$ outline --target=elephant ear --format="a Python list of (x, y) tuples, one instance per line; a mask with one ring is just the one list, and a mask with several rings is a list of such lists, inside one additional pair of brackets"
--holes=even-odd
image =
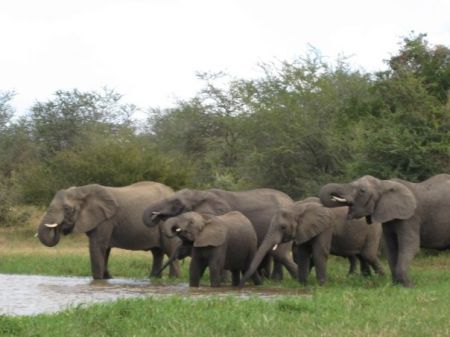
[(315, 203), (304, 204), (305, 206), (304, 211), (299, 214), (296, 219), (296, 230), (294, 242), (297, 244), (301, 244), (306, 242), (333, 226), (331, 211), (329, 209), (321, 205), (314, 202)]
[(396, 219), (408, 219), (413, 216), (417, 206), (417, 202), (415, 197), (411, 190), (401, 183), (390, 180), (385, 180), (381, 182), (381, 193), (377, 203), (376, 203), (372, 218), (374, 222), (379, 222), (384, 223)]
[(210, 219), (206, 221), (205, 226), (199, 234), (197, 238), (194, 242), (194, 247), (201, 247), (212, 246), (216, 247), (221, 245), (225, 243), (226, 237), (226, 229), (224, 224), (216, 219)]
[(92, 230), (101, 223), (114, 216), (118, 208), (118, 203), (112, 194), (105, 188), (99, 185), (89, 185), (78, 188), (78, 194), (81, 199), (82, 203), (79, 216), (75, 224), (75, 231), (85, 233)]

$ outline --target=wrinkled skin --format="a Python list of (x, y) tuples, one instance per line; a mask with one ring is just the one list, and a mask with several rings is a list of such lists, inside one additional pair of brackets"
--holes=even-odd
[(347, 207), (329, 209), (320, 204), (317, 199), (310, 198), (306, 200), (297, 202), (287, 207), (281, 208), (273, 218), (269, 229), (266, 235), (241, 283), (243, 285), (248, 276), (253, 273), (261, 258), (271, 249), (282, 242), (294, 241), (292, 250), (295, 262), (299, 265), (297, 278), (300, 283), (307, 284), (311, 261), (316, 269), (316, 277), (319, 284), (324, 284), (326, 280), (326, 263), (328, 255), (331, 254), (355, 259), (356, 256), (360, 257), (374, 268), (377, 273), (383, 274), (383, 270), (377, 256), (381, 235), (381, 224), (375, 224), (368, 226), (365, 220), (346, 220)]
[[(129, 186), (117, 188), (98, 185), (94, 184), (71, 188), (57, 192), (38, 227), (38, 237), (43, 244), (50, 247), (54, 246), (59, 243), (61, 233), (67, 235), (74, 231), (84, 233), (88, 236), (92, 275), (94, 279), (106, 279), (111, 277), (107, 267), (110, 250), (114, 247), (131, 250), (150, 250), (153, 255), (153, 264), (151, 275), (155, 275), (161, 267), (164, 254), (171, 255), (179, 243), (179, 239), (169, 239), (161, 235), (158, 228), (149, 228), (144, 225), (142, 219), (143, 212), (148, 204), (173, 195), (172, 189), (162, 184), (151, 182), (141, 182)], [(179, 276), (178, 264), (174, 263), (171, 267), (170, 276)]]
[[(219, 216), (203, 215), (196, 212), (187, 212), (167, 220), (163, 225), (163, 232), (169, 237), (177, 235), (183, 243), (179, 252), (186, 252), (191, 249), (191, 259), (189, 271), (189, 283), (191, 287), (198, 287), (202, 276), (206, 268), (209, 267), (211, 287), (220, 287), (222, 270), (229, 270), (232, 274), (232, 286), (239, 286), (240, 276), (248, 267), (253, 257), (257, 247), (257, 240), (255, 231), (249, 220), (240, 212), (233, 211)], [(259, 278), (255, 274), (254, 279), (255, 284), (259, 284)]]
[[(145, 224), (150, 227), (157, 226), (170, 217), (176, 216), (185, 212), (194, 211), (204, 214), (221, 215), (231, 211), (239, 211), (251, 221), (257, 235), (258, 245), (261, 243), (269, 227), (271, 219), (276, 212), (280, 207), (289, 205), (293, 202), (291, 198), (282, 192), (270, 189), (260, 189), (238, 192), (232, 192), (216, 189), (202, 191), (200, 190), (185, 189), (175, 193), (174, 195), (164, 200), (150, 205), (145, 211), (143, 216)], [(282, 270), (281, 265), (285, 266), (293, 277), (295, 277), (297, 268), (290, 255), (291, 243), (285, 243), (280, 245), (276, 251), (271, 251), (268, 256), (273, 256), (274, 260), (274, 270), (272, 274), (273, 279), (282, 279)], [(261, 263), (265, 272), (260, 269), (261, 273), (267, 276), (267, 256)]]
[(398, 179), (386, 180), (381, 180), (371, 176), (365, 176), (347, 184), (327, 184), (321, 188), (320, 197), (322, 203), (328, 207), (349, 206), (348, 217), (352, 219), (366, 217), (369, 221), (382, 223), (384, 246), (388, 260), (393, 282), (401, 284), (406, 287), (413, 286), (408, 274), (411, 262), (421, 247), (425, 248), (442, 250), (450, 248), (450, 175), (440, 174), (420, 183), (412, 183)]

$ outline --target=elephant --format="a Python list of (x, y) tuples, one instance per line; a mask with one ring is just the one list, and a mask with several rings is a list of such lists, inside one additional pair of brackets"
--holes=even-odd
[(408, 274), (410, 266), (414, 257), (421, 247), (425, 248), (442, 250), (450, 248), (450, 174), (439, 174), (419, 183), (414, 183), (399, 179), (381, 180), (369, 175), (364, 176), (352, 182), (342, 184), (332, 183), (324, 185), (320, 190), (320, 198), (323, 204), (328, 207), (348, 206), (348, 219), (365, 217), (369, 221), (382, 222), (383, 243), (392, 277), (393, 283), (409, 287), (413, 285)]
[(296, 202), (286, 207), (281, 208), (273, 218), (268, 231), (241, 283), (243, 285), (249, 276), (253, 274), (262, 257), (271, 249), (275, 249), (282, 242), (294, 241), (292, 248), (294, 260), (298, 265), (297, 281), (306, 285), (312, 260), (316, 271), (316, 277), (319, 284), (323, 285), (326, 280), (326, 264), (328, 255), (330, 254), (351, 258), (358, 256), (372, 266), (377, 273), (384, 274), (383, 269), (377, 255), (381, 237), (381, 224), (373, 224), (369, 227), (364, 219), (346, 221), (347, 207), (342, 207), (331, 209), (324, 206), (317, 200), (310, 199)]
[[(170, 237), (177, 235), (183, 243), (180, 250), (186, 252), (191, 251), (191, 260), (189, 270), (189, 287), (198, 287), (202, 276), (206, 268), (209, 267), (211, 288), (220, 286), (223, 270), (231, 270), (233, 286), (238, 286), (241, 272), (245, 272), (253, 258), (257, 248), (257, 237), (251, 222), (241, 213), (234, 210), (223, 215), (214, 216), (202, 214), (195, 212), (187, 212), (171, 218), (164, 222), (162, 226), (164, 234)], [(255, 284), (260, 284), (259, 276), (256, 272), (253, 279)]]
[[(139, 182), (125, 187), (109, 187), (93, 184), (61, 190), (56, 193), (38, 227), (37, 235), (40, 241), (48, 247), (52, 247), (59, 243), (61, 233), (66, 235), (72, 232), (86, 233), (89, 240), (89, 247), (92, 275), (94, 279), (107, 279), (112, 277), (107, 267), (111, 248), (115, 247), (125, 249), (151, 251), (153, 255), (153, 264), (150, 276), (154, 276), (160, 268), (165, 254), (170, 256), (180, 243), (178, 238), (170, 239), (160, 234), (159, 228), (147, 228), (142, 221), (142, 214), (148, 204), (170, 196), (174, 194), (173, 190), (168, 186), (155, 182)], [(178, 278), (179, 272), (178, 261), (171, 265), (170, 276)]]
[[(187, 189), (183, 189), (166, 199), (149, 205), (143, 215), (144, 222), (148, 227), (153, 227), (158, 225), (167, 219), (185, 212), (194, 211), (204, 214), (221, 215), (231, 211), (239, 211), (250, 220), (255, 230), (258, 242), (258, 246), (262, 241), (269, 227), (271, 219), (279, 207), (288, 205), (293, 203), (292, 199), (285, 193), (272, 189), (257, 189), (237, 192), (233, 192), (217, 189), (201, 190)], [(291, 275), (295, 277), (297, 268), (290, 255), (291, 243), (280, 244), (276, 251), (271, 251), (269, 255), (274, 257), (274, 266), (272, 276), (273, 279), (282, 279), (282, 264), (286, 267)], [(267, 257), (261, 267), (265, 268), (265, 275), (262, 269), (263, 276), (267, 276)]]

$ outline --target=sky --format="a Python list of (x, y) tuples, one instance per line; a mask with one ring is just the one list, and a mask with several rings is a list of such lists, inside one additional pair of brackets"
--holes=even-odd
[(55, 91), (78, 89), (82, 91), (101, 90), (106, 87), (123, 95), (123, 103), (132, 103), (143, 109), (151, 107), (167, 108), (176, 105), (177, 100), (192, 97), (202, 88), (203, 83), (195, 75), (200, 72), (225, 72), (237, 78), (254, 78), (261, 74), (259, 64), (266, 62), (290, 61), (305, 55), (313, 47), (321, 52), (326, 61), (333, 62), (338, 56), (346, 56), (353, 67), (370, 72), (386, 68), (383, 62), (398, 51), (402, 38), (410, 35), (411, 31), (428, 34), (427, 39), (431, 44), (443, 44), (450, 47), (450, 0), (379, 0), (375, 1), (347, 0), (152, 0), (0, 0), (0, 91), (16, 91), (12, 104), (18, 114), (25, 113), (35, 102), (51, 100)]

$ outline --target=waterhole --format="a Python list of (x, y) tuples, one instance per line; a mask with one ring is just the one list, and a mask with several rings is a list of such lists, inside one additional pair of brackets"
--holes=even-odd
[(121, 298), (146, 297), (160, 297), (176, 295), (191, 298), (206, 298), (216, 296), (233, 296), (238, 298), (245, 299), (255, 296), (266, 299), (276, 298), (282, 296), (303, 296), (308, 297), (312, 295), (303, 289), (270, 288), (262, 286), (257, 287), (249, 286), (240, 289), (228, 287), (212, 288), (208, 287), (190, 288), (187, 283), (164, 285), (160, 282), (154, 283), (149, 279), (139, 280), (118, 278), (105, 281), (94, 281), (88, 277), (61, 277), (30, 275), (12, 275), (0, 274), (0, 315), (34, 315), (44, 313), (53, 313), (76, 306), (115, 300)]

